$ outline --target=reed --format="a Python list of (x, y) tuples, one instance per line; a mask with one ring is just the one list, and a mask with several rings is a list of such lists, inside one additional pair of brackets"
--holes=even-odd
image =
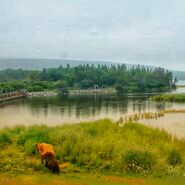
[(142, 120), (151, 120), (155, 119), (156, 120), (160, 118), (165, 116), (166, 114), (175, 113), (185, 113), (185, 109), (168, 109), (170, 110), (165, 110), (158, 112), (150, 112), (136, 113), (128, 115), (123, 115), (125, 116), (120, 117), (119, 122), (120, 125), (122, 125), (129, 122), (142, 122)]

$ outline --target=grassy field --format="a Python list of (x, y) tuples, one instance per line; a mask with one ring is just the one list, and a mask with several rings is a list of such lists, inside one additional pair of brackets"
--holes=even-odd
[(177, 102), (185, 102), (185, 94), (163, 94), (161, 95), (157, 95), (152, 97), (152, 100), (157, 101), (162, 101)]
[(3, 174), (0, 174), (0, 184), (3, 185), (47, 185), (45, 184), (54, 185), (184, 185), (184, 181), (180, 178), (176, 177), (177, 178), (171, 177), (156, 178), (148, 177), (135, 177), (111, 176), (88, 174), (62, 174), (58, 176), (50, 174), (42, 173), (38, 173), (40, 174), (28, 174), (12, 176)]
[[(184, 184), (185, 170), (184, 166), (185, 148), (185, 141), (175, 138), (163, 131), (151, 128), (135, 123), (128, 123), (121, 127), (117, 123), (113, 123), (109, 120), (100, 120), (95, 122), (51, 127), (45, 126), (32, 126), (30, 127), (18, 126), (14, 128), (5, 128), (0, 131), (0, 185), (8, 184), (19, 185), (27, 184), (28, 185), (47, 184), (84, 185), (101, 185), (106, 184), (110, 185), (123, 184), (139, 184), (164, 185), (162, 184), (179, 185)], [(34, 144), (38, 142), (47, 142), (53, 144), (56, 150), (58, 160), (60, 164), (61, 172), (59, 176), (53, 174), (41, 165), (39, 157), (35, 150)]]

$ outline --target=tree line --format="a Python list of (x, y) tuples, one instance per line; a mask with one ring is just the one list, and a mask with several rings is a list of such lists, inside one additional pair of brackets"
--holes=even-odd
[(3, 89), (8, 88), (17, 90), (18, 89), (26, 89), (29, 91), (41, 91), (49, 89), (61, 89), (66, 88), (77, 89), (98, 88), (115, 87), (118, 91), (131, 92), (141, 92), (152, 91), (165, 90), (170, 89), (175, 87), (176, 80), (171, 72), (162, 68), (157, 68), (153, 69), (141, 66), (136, 66), (131, 68), (127, 68), (125, 64), (108, 66), (106, 65), (100, 65), (96, 66), (87, 64), (72, 67), (71, 68), (69, 64), (65, 67), (61, 66), (57, 68), (45, 68), (41, 71), (21, 70), (23, 69), (15, 70), (9, 69), (0, 71), (0, 88)]

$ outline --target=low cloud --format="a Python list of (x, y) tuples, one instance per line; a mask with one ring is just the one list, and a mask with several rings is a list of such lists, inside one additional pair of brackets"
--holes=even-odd
[(138, 1), (132, 0), (104, 0), (100, 1), (96, 0), (78, 0), (74, 1), (70, 0), (34, 0), (30, 1), (20, 0), (0, 0), (0, 53), (0, 57), (17, 58), (65, 58), (84, 59), (118, 61), (130, 63), (134, 63), (158, 65), (169, 68), (182, 69), (185, 58), (185, 19), (184, 21), (185, 14), (184, 10), (185, 6), (185, 2), (182, 0), (175, 1), (171, 0), (158, 0), (154, 1), (142, 0)]

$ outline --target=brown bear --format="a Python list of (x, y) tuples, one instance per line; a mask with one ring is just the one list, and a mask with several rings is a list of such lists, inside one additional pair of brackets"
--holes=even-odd
[(48, 160), (45, 160), (49, 157), (50, 158), (54, 158), (55, 154), (54, 148), (51, 144), (43, 143), (36, 143), (35, 146), (41, 158), (41, 162), (43, 165), (44, 161), (44, 159), (46, 164)]

